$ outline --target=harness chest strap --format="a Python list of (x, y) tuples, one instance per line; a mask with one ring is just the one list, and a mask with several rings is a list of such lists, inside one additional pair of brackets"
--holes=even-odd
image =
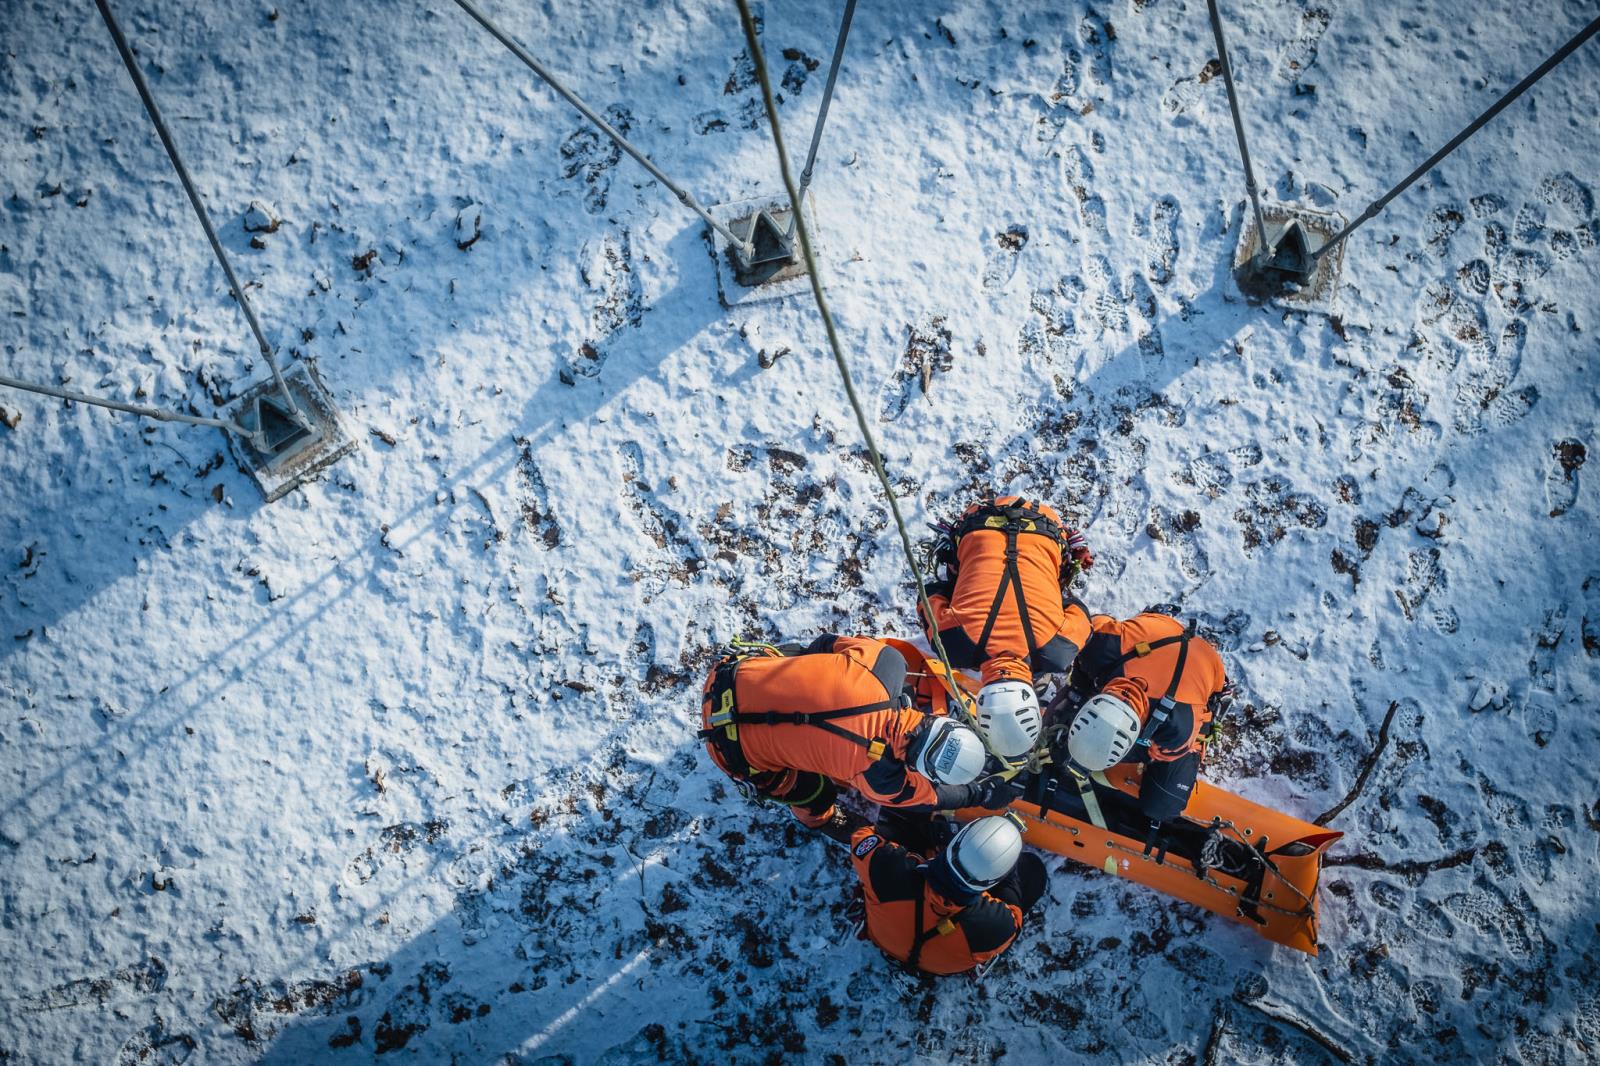
[(1018, 532), (1034, 533), (1050, 537), (1065, 549), (1066, 536), (1061, 526), (1025, 499), (1003, 507), (991, 498), (963, 519), (953, 530), (952, 540), (958, 543), (962, 536), (978, 530), (999, 530), (1014, 529)]
[(913, 969), (917, 968), (923, 946), (935, 937), (947, 935), (955, 931), (957, 923), (949, 917), (943, 918), (930, 929), (923, 930), (925, 890), (916, 897), (913, 927), (916, 932), (911, 950), (907, 958), (907, 965)]

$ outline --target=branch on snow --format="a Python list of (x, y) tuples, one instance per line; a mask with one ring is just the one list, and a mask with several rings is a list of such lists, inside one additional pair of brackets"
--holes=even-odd
[(1390, 739), (1390, 728), (1399, 706), (1399, 701), (1391, 701), (1381, 725), (1377, 743), (1360, 768), (1355, 785), (1342, 801), (1313, 821), (1315, 825), (1324, 826), (1341, 813), (1358, 797), (1366, 785)]
[(1294, 1029), (1314, 1041), (1342, 1063), (1352, 1063), (1357, 1060), (1352, 1053), (1336, 1042), (1329, 1036), (1286, 1009), (1275, 1005), (1269, 1005), (1259, 1000), (1247, 1000), (1245, 1004), (1270, 1019)]
[(1219, 1055), (1222, 1038), (1225, 1034), (1228, 1013), (1225, 1008), (1218, 1011), (1210, 1034), (1202, 1054), (1202, 1066), (1215, 1066)]
[(1392, 863), (1373, 853), (1359, 853), (1351, 855), (1333, 855), (1325, 858), (1324, 865), (1328, 867), (1351, 866), (1365, 870), (1380, 871), (1405, 876), (1424, 874), (1465, 865), (1474, 859), (1478, 850), (1475, 845), (1443, 857), (1431, 860), (1409, 860)]

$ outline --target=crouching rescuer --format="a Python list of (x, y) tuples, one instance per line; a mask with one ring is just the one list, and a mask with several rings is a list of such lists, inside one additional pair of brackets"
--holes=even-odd
[(1067, 728), (1067, 749), (1072, 763), (1083, 771), (1102, 772), (1120, 763), (1143, 763), (1139, 800), (1140, 811), (1155, 825), (1178, 816), (1188, 803), (1215, 715), (1225, 709), (1233, 694), (1217, 649), (1174, 618), (1159, 613), (1143, 613), (1123, 622), (1100, 614), (1091, 619), (1093, 632), (1074, 668), (1073, 686), (1083, 700)]
[(939, 578), (927, 588), (933, 618), (921, 618), (930, 639), (936, 630), (953, 666), (980, 671), (984, 683), (978, 698), (978, 722), (994, 753), (1008, 759), (1031, 752), (1041, 731), (1035, 675), (1066, 674), (1090, 635), (1089, 612), (1067, 589), (1073, 566), (1088, 569), (1094, 561), (1080, 532), (1066, 527), (1054, 508), (1016, 496), (990, 497), (968, 509), (952, 527), (935, 527), (944, 537), (934, 549)]
[(981, 817), (962, 827), (942, 850), (917, 841), (896, 839), (896, 824), (859, 828), (852, 837), (852, 861), (862, 887), (865, 937), (911, 970), (941, 975), (968, 972), (999, 955), (1014, 941), (1022, 927), (1024, 916), (1043, 897), (1048, 876), (1038, 856), (1023, 852), (1021, 834), (1011, 817)]
[(754, 796), (788, 805), (802, 823), (845, 840), (847, 819), (835, 804), (839, 783), (854, 787), (869, 801), (888, 807), (928, 811), (978, 806), (996, 809), (1006, 804), (1010, 792), (995, 778), (974, 785), (988, 758), (981, 739), (971, 728), (915, 708), (905, 686), (908, 665), (899, 650), (872, 638), (824, 635), (808, 645), (761, 646), (755, 651), (729, 655), (717, 664), (704, 684), (700, 735), (716, 765)]

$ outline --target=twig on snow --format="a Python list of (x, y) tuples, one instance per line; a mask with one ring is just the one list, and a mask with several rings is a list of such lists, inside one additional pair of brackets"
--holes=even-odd
[(641, 902), (641, 907), (647, 916), (650, 915), (644, 878), (644, 866), (625, 842), (621, 846), (635, 866), (639, 882)]
[(1223, 1007), (1217, 1013), (1209, 1036), (1202, 1054), (1202, 1066), (1216, 1066), (1217, 1058), (1220, 1052), (1221, 1041), (1226, 1031), (1227, 1010)]
[(1600, 831), (1600, 800), (1593, 805), (1592, 812), (1590, 806), (1586, 804), (1581, 805), (1585, 820), (1591, 829)]
[(1333, 855), (1325, 858), (1324, 865), (1330, 867), (1351, 866), (1366, 870), (1381, 871), (1401, 875), (1425, 874), (1464, 865), (1474, 859), (1478, 850), (1475, 845), (1437, 859), (1427, 860), (1409, 860), (1392, 863), (1372, 853), (1359, 853), (1351, 855)]
[(1342, 801), (1313, 821), (1315, 825), (1324, 826), (1349, 806), (1361, 793), (1390, 739), (1390, 727), (1399, 707), (1399, 701), (1391, 701), (1381, 725), (1377, 743), (1361, 766), (1354, 786)]
[(1296, 1030), (1314, 1041), (1342, 1063), (1352, 1063), (1356, 1061), (1355, 1056), (1327, 1035), (1283, 1007), (1269, 1006), (1258, 1000), (1246, 1000), (1246, 1004), (1268, 1018)]

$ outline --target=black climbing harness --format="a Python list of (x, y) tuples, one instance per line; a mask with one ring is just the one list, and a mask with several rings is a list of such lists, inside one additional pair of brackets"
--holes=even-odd
[(1046, 536), (1053, 540), (1065, 554), (1067, 547), (1065, 533), (1060, 525), (1027, 500), (1002, 506), (991, 497), (968, 514), (951, 532), (952, 547), (958, 547), (963, 536), (980, 531), (997, 531), (1005, 534), (1006, 542), (1004, 571), (976, 645), (981, 656), (988, 658), (987, 642), (999, 617), (1008, 589), (1013, 589), (1029, 658), (1039, 650), (1026, 600), (1018, 566), (1019, 536), (1025, 533)]
[(1183, 633), (1148, 642), (1139, 642), (1129, 651), (1124, 653), (1110, 665), (1112, 670), (1120, 669), (1133, 659), (1145, 657), (1157, 650), (1175, 644), (1179, 645), (1178, 655), (1170, 682), (1164, 695), (1151, 703), (1151, 714), (1135, 743), (1136, 747), (1148, 749), (1155, 734), (1170, 717), (1177, 706), (1174, 697), (1182, 679), (1191, 640), (1196, 636), (1197, 621), (1192, 620)]

